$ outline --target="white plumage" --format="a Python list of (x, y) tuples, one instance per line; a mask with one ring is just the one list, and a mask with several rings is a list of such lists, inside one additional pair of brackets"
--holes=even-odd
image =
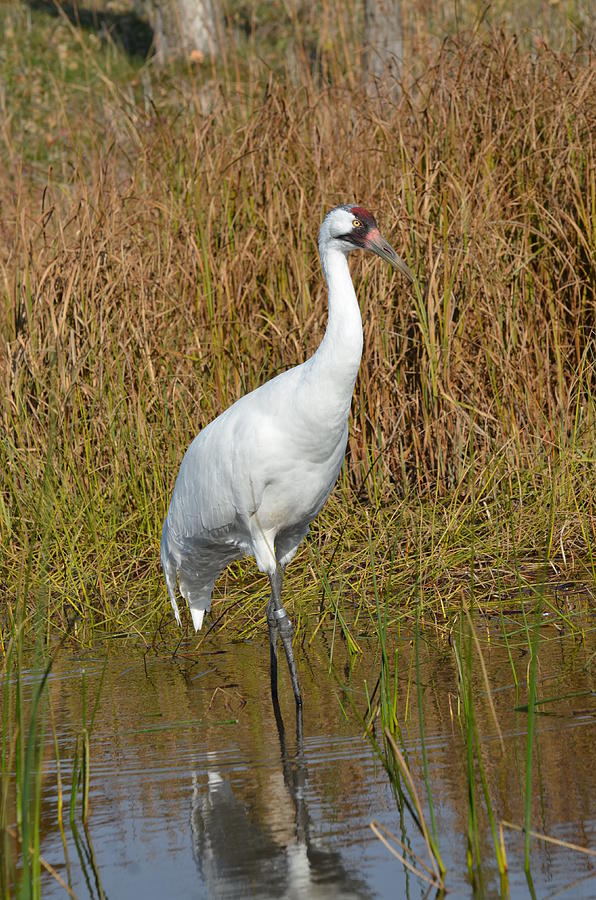
[(253, 555), (260, 571), (268, 573), (272, 584), (272, 598), (268, 614), (272, 644), (278, 638), (271, 630), (286, 617), (279, 597), (283, 572), (335, 484), (345, 453), (351, 397), (362, 354), (362, 325), (358, 303), (348, 268), (347, 253), (355, 249), (369, 249), (390, 261), (412, 280), (410, 271), (381, 236), (371, 212), (359, 206), (339, 206), (326, 215), (319, 232), (319, 251), (328, 288), (328, 323), (323, 340), (314, 355), (305, 362), (281, 374), (241, 398), (208, 425), (194, 439), (182, 460), (162, 534), (161, 557), (169, 595), (178, 623), (180, 618), (176, 597), (177, 576), (182, 596), (187, 600), (196, 631), (201, 627), (205, 612), (209, 610), (214, 583), (221, 571), (234, 559)]

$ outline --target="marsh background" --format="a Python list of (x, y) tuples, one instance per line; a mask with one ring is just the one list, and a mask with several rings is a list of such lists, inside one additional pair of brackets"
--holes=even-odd
[[(4, 679), (3, 824), (19, 834), (32, 797), (14, 786), (43, 755), (38, 731), (48, 714), (43, 686), (35, 728), (28, 732), (30, 706), (7, 686), (33, 663), (42, 669), (56, 648), (76, 652), (119, 637), (132, 649), (169, 654), (178, 646), (159, 566), (159, 536), (174, 478), (185, 448), (198, 430), (240, 395), (312, 353), (326, 328), (326, 295), (315, 246), (320, 219), (333, 204), (354, 200), (372, 207), (386, 235), (428, 290), (409, 292), (384, 268), (361, 258), (351, 264), (365, 323), (364, 355), (353, 402), (349, 446), (340, 481), (287, 575), (287, 606), (303, 648), (325, 632), (345, 643), (350, 661), (357, 660), (363, 635), (378, 641), (381, 671), (391, 676), (399, 628), (438, 635), (448, 645), (472, 617), (514, 609), (528, 649), (527, 688), (538, 660), (533, 625), (546, 612), (584, 647), (591, 674), (594, 584), (596, 232), (594, 13), (589, 3), (406, 4), (402, 9), (403, 56), (399, 71), (372, 78), (362, 3), (236, 3), (219, 5), (218, 52), (158, 65), (142, 10), (124, 3), (88, 6), (6, 3), (0, 9), (0, 205), (0, 414), (1, 642)], [(266, 582), (248, 560), (232, 566), (216, 586), (212, 618), (226, 640), (260, 639), (265, 633)], [(572, 586), (583, 599), (569, 606), (568, 589), (547, 593), (547, 582)], [(186, 630), (190, 653), (202, 653), (207, 645)], [(4, 829), (5, 847), (14, 859), (19, 845)]]

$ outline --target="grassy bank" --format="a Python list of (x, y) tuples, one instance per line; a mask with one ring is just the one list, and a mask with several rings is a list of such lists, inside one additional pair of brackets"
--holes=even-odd
[[(301, 618), (317, 617), (322, 592), (363, 608), (374, 622), (373, 576), (389, 584), (401, 615), (422, 597), (433, 614), (445, 617), (459, 601), (458, 580), (474, 563), (489, 591), (497, 578), (535, 577), (519, 560), (548, 560), (558, 570), (593, 569), (596, 422), (595, 411), (596, 96), (594, 67), (585, 48), (557, 54), (543, 41), (528, 47), (509, 33), (485, 30), (464, 33), (442, 44), (421, 38), (402, 85), (384, 84), (372, 95), (360, 87), (356, 49), (349, 29), (324, 51), (315, 70), (296, 54), (289, 69), (267, 67), (246, 51), (238, 62), (160, 73), (97, 34), (19, 7), (2, 11), (5, 39), (0, 65), (7, 89), (3, 99), (0, 258), (3, 298), (0, 310), (0, 523), (2, 534), (3, 629), (8, 629), (18, 599), (44, 596), (47, 620), (60, 631), (74, 615), (79, 636), (96, 627), (149, 633), (168, 612), (159, 566), (158, 537), (177, 467), (193, 434), (241, 394), (312, 353), (325, 330), (326, 297), (314, 241), (323, 215), (334, 204), (354, 199), (372, 207), (384, 233), (429, 289), (410, 293), (383, 266), (359, 259), (352, 264), (365, 325), (365, 351), (355, 394), (348, 454), (338, 489), (313, 528), (313, 538), (289, 571), (288, 594)], [(243, 630), (261, 616), (266, 587), (250, 564), (239, 564), (221, 580), (216, 616), (230, 604), (229, 622)], [(40, 483), (44, 482), (44, 520), (39, 515)]]

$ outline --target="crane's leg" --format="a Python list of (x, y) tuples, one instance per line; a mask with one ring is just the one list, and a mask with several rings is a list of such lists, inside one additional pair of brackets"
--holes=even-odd
[(277, 687), (277, 655), (278, 633), (278, 621), (275, 615), (276, 608), (274, 599), (275, 593), (274, 581), (273, 580), (275, 576), (270, 576), (271, 588), (271, 596), (266, 611), (269, 632), (270, 646), (270, 676), (271, 694), (275, 712), (277, 717), (279, 710), (279, 705)]
[(269, 629), (270, 642), (271, 690), (273, 703), (278, 705), (277, 684), (277, 649), (278, 637), (281, 638), (289, 668), (297, 709), (301, 711), (302, 701), (296, 669), (292, 645), (293, 627), (281, 602), (281, 591), (283, 579), (283, 572), (278, 565), (275, 571), (270, 577), (271, 589), (271, 595), (267, 610), (267, 618)]

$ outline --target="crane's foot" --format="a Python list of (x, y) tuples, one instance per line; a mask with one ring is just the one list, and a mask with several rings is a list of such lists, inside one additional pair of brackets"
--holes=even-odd
[[(292, 641), (294, 630), (293, 626), (283, 607), (275, 611), (278, 617), (277, 627), (285, 652), (293, 688), (297, 709), (302, 709), (302, 700), (294, 658)], [(283, 612), (283, 616), (279, 615)]]
[(277, 670), (277, 650), (278, 638), (280, 638), (284, 648), (289, 670), (297, 709), (302, 710), (302, 700), (293, 652), (292, 641), (294, 630), (293, 626), (283, 606), (276, 607), (272, 599), (267, 607), (267, 617), (270, 641), (270, 674), (272, 699), (275, 705), (278, 701), (277, 683), (278, 679)]

